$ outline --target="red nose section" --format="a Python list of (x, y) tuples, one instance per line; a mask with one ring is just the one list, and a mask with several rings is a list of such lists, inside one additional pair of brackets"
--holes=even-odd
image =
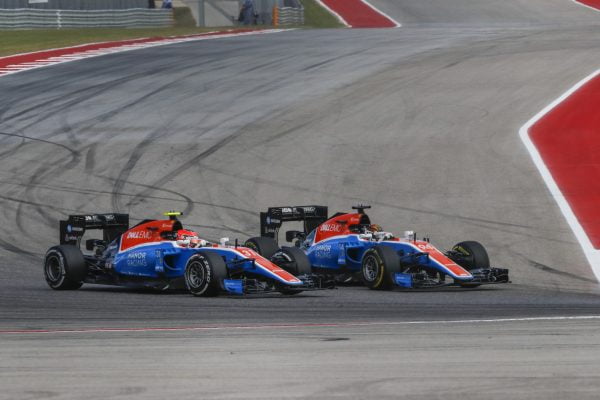
[(248, 248), (239, 247), (235, 250), (246, 258), (251, 258), (255, 259), (257, 264), (261, 267), (267, 270), (280, 278), (286, 282), (292, 284), (297, 284), (302, 282), (302, 281), (265, 258), (264, 258), (254, 251)]
[(471, 278), (472, 276), (469, 272), (451, 260), (436, 248), (428, 242), (421, 241), (417, 241), (413, 244), (423, 252), (427, 252), (432, 259), (443, 266), (458, 278)]

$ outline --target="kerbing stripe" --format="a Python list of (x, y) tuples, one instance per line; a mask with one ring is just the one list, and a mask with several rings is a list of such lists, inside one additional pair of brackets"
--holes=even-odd
[(596, 12), (600, 12), (600, 9), (597, 8), (586, 4), (577, 0), (572, 0), (574, 3), (578, 5), (594, 11)]
[[(20, 72), (64, 63), (74, 61), (116, 53), (172, 44), (184, 43), (194, 41), (207, 40), (243, 36), (266, 34), (288, 31), (290, 29), (269, 29), (267, 30), (262, 30), (242, 32), (225, 32), (221, 33), (213, 32), (204, 33), (196, 36), (187, 36), (176, 38), (166, 38), (154, 40), (150, 38), (143, 38), (110, 42), (90, 43), (76, 46), (38, 51), (36, 52), (17, 54), (0, 58), (0, 64), (8, 59), (24, 56), (33, 56), (39, 53), (40, 59), (31, 61), (31, 57), (26, 61), (11, 65), (5, 65), (0, 68), (0, 77)], [(87, 46), (107, 46), (99, 49), (83, 50)], [(66, 50), (72, 50), (72, 53), (60, 55), (52, 55), (52, 53), (63, 52)], [(136, 41), (138, 43), (128, 43)]]
[(361, 0), (363, 3), (378, 13), (382, 15), (388, 19), (396, 25), (396, 28), (400, 28), (402, 26), (400, 22), (397, 21), (386, 13), (383, 12), (377, 8), (367, 1), (365, 0)]
[(319, 5), (320, 5), (337, 18), (339, 22), (349, 28), (353, 28), (352, 27), (343, 17), (320, 0), (316, 0)]
[(600, 69), (599, 69), (582, 80), (537, 114), (531, 119), (519, 130), (519, 134), (533, 161), (566, 220), (571, 228), (584, 252), (587, 259), (597, 280), (600, 281), (600, 250), (596, 250), (593, 246), (590, 240), (555, 181), (534, 144), (529, 136), (529, 129), (547, 114), (583, 86), (600, 74)]

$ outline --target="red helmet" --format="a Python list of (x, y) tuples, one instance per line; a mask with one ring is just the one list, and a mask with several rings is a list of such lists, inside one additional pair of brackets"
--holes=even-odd
[(200, 240), (197, 233), (193, 231), (183, 229), (177, 230), (177, 235), (176, 239), (178, 244), (185, 247), (197, 247), (200, 242)]

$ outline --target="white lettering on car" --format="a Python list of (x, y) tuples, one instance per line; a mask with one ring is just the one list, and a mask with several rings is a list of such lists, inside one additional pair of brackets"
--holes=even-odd
[(127, 257), (127, 265), (130, 266), (134, 267), (139, 266), (145, 266), (147, 265), (146, 258), (146, 253), (140, 252), (132, 252), (134, 253), (129, 253)]
[(127, 239), (151, 239), (152, 237), (152, 232), (140, 231), (132, 231), (134, 232), (129, 232), (127, 235)]
[(332, 224), (323, 224), (320, 229), (323, 232), (341, 232), (342, 228), (343, 227), (339, 224), (336, 223)]
[(332, 246), (327, 244), (325, 245), (319, 245), (315, 247), (316, 256), (320, 258), (325, 258), (330, 256)]

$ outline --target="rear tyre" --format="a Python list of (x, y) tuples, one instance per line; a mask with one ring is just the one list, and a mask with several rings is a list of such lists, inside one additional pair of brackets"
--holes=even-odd
[(265, 258), (269, 259), (280, 249), (277, 243), (274, 239), (267, 237), (252, 237), (245, 242), (244, 246), (253, 250)]
[(44, 273), (46, 282), (52, 289), (59, 290), (71, 290), (80, 289), (87, 274), (87, 265), (80, 249), (72, 245), (55, 246), (49, 249), (46, 254), (44, 264)]
[[(461, 255), (455, 260), (455, 261), (462, 267), (469, 271), (480, 269), (489, 269), (490, 265), (488, 253), (487, 252), (482, 244), (476, 241), (466, 241), (456, 244), (451, 250)], [(463, 282), (456, 280), (459, 285), (466, 288), (475, 288), (481, 285), (475, 283)]]
[(209, 297), (218, 295), (222, 288), (222, 282), (227, 276), (227, 269), (224, 260), (218, 254), (211, 252), (199, 252), (188, 259), (185, 270), (184, 276), (186, 287), (191, 294), (195, 296), (200, 296)]
[(391, 289), (394, 285), (394, 274), (400, 271), (400, 257), (394, 249), (388, 246), (378, 245), (366, 251), (362, 260), (362, 277), (363, 281), (368, 288), (376, 290), (383, 289)]
[[(282, 247), (281, 250), (274, 254), (271, 261), (296, 277), (303, 275), (307, 275), (312, 273), (312, 270), (310, 262), (306, 254), (300, 249), (296, 247)], [(283, 294), (288, 295), (294, 295), (300, 293), (302, 291), (290, 289), (276, 285), (278, 291)]]

